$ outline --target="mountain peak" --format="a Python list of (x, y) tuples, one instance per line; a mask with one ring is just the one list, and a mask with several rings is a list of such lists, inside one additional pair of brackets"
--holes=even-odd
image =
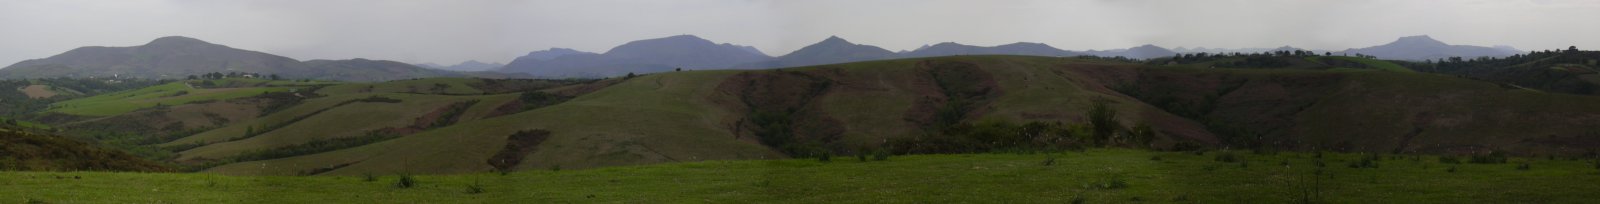
[(1447, 45), (1446, 43), (1436, 40), (1427, 35), (1418, 35), (1414, 36), (1410, 36), (1402, 37), (1390, 44), (1397, 44), (1420, 45)]
[(165, 37), (158, 38), (146, 44), (147, 45), (182, 45), (205, 44), (211, 44), (209, 43), (198, 39), (181, 36), (169, 36)]
[(838, 43), (849, 44), (854, 44), (852, 43), (839, 37), (830, 35), (831, 36), (822, 41), (817, 44), (834, 44)]

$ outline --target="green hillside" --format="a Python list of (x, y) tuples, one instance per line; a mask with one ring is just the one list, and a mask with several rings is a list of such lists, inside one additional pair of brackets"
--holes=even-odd
[[(224, 100), (254, 96), (270, 92), (285, 92), (296, 89), (309, 87), (308, 84), (277, 82), (269, 83), (265, 80), (235, 79), (223, 80), (192, 80), (175, 82), (139, 89), (98, 95), (55, 103), (46, 111), (73, 115), (94, 116), (110, 116), (125, 113), (144, 108), (159, 106), (169, 106), (201, 101)], [(215, 88), (195, 87), (207, 82), (213, 83)]]
[(1548, 203), (1583, 203), (1597, 199), (1591, 192), (1600, 191), (1600, 171), (1591, 160), (1510, 158), (1508, 163), (1485, 164), (1453, 162), (1459, 158), (1424, 156), (1303, 153), (1255, 154), (1240, 152), (1154, 152), (1119, 149), (1095, 149), (1084, 152), (1040, 154), (972, 154), (896, 156), (881, 161), (836, 157), (830, 162), (811, 160), (715, 161), (573, 170), (543, 169), (502, 174), (413, 175), (413, 188), (396, 187), (400, 177), (395, 174), (336, 176), (225, 176), (210, 174), (168, 174), (80, 172), (0, 172), (0, 196), (20, 201), (60, 203), (125, 203), (129, 202), (196, 203), (510, 203), (534, 201), (557, 203), (663, 202), (670, 203), (981, 203), (993, 202), (1042, 203)]

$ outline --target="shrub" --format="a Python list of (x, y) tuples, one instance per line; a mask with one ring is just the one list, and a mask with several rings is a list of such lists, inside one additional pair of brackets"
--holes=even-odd
[(1378, 168), (1378, 161), (1382, 158), (1377, 155), (1373, 153), (1373, 155), (1362, 156), (1359, 160), (1350, 162), (1348, 165), (1351, 168)]
[(1095, 181), (1085, 186), (1089, 189), (1100, 190), (1105, 190), (1120, 189), (1129, 187), (1129, 185), (1122, 176), (1114, 176), (1103, 180)]
[(827, 151), (823, 151), (817, 156), (818, 161), (823, 162), (831, 162), (831, 156), (832, 158), (831, 152)]
[(1454, 156), (1440, 156), (1439, 159), (1440, 163), (1451, 164), (1459, 164), (1461, 163), (1460, 159)]
[(474, 182), (474, 183), (467, 185), (466, 193), (469, 194), (478, 194), (486, 192), (482, 185), (478, 182)]
[(1473, 155), (1470, 159), (1468, 163), (1483, 164), (1489, 164), (1506, 163), (1506, 157), (1503, 153), (1499, 152), (1492, 152), (1488, 154)]
[(884, 161), (888, 159), (890, 155), (889, 151), (884, 150), (880, 149), (875, 151), (874, 152), (874, 160), (879, 161)]
[(397, 181), (394, 186), (398, 188), (409, 188), (414, 187), (417, 185), (417, 181), (410, 175), (406, 174), (402, 174)]

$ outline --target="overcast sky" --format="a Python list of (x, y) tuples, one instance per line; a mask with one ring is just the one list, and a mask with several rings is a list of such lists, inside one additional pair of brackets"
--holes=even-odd
[(448, 64), (471, 60), (503, 63), (531, 51), (560, 47), (600, 53), (628, 41), (684, 34), (696, 35), (716, 42), (755, 46), (770, 55), (782, 55), (835, 34), (852, 42), (879, 46), (892, 50), (910, 50), (929, 43), (948, 42), (987, 46), (1017, 42), (1039, 42), (1070, 50), (1126, 48), (1149, 43), (1165, 47), (1274, 47), (1288, 45), (1304, 48), (1338, 50), (1382, 44), (1403, 36), (1428, 35), (1451, 44), (1508, 45), (1525, 50), (1564, 48), (1572, 44), (1588, 50), (1600, 47), (1600, 0), (1352, 0), (1330, 1), (1250, 0), (1013, 1), (1003, 0), (942, 1), (938, 0), (814, 0), (792, 1), (732, 0), (411, 1), (283, 0), (241, 1), (177, 0), (4, 0), (0, 2), (0, 64), (50, 56), (81, 46), (134, 46), (162, 36), (182, 35), (239, 48), (278, 54), (302, 60), (363, 58)]

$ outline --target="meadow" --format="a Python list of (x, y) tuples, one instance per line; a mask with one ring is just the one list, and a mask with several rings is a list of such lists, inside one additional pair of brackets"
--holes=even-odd
[[(811, 159), (712, 161), (570, 170), (556, 168), (520, 171), (503, 174), (491, 172), (447, 175), (269, 176), (228, 176), (198, 173), (17, 172), (0, 172), (0, 195), (7, 202), (89, 203), (521, 203), (617, 202), (636, 203), (989, 203), (993, 202), (1026, 203), (1401, 203), (1582, 203), (1600, 199), (1600, 171), (1592, 159), (1514, 157), (1501, 162), (1477, 163), (1468, 158), (1409, 155), (1377, 155), (1350, 153), (1159, 152), (1124, 149), (1092, 149), (1057, 153), (1008, 153), (892, 156), (880, 161), (873, 157), (837, 156), (825, 161)], [(409, 187), (402, 187), (402, 178), (410, 178)]]

